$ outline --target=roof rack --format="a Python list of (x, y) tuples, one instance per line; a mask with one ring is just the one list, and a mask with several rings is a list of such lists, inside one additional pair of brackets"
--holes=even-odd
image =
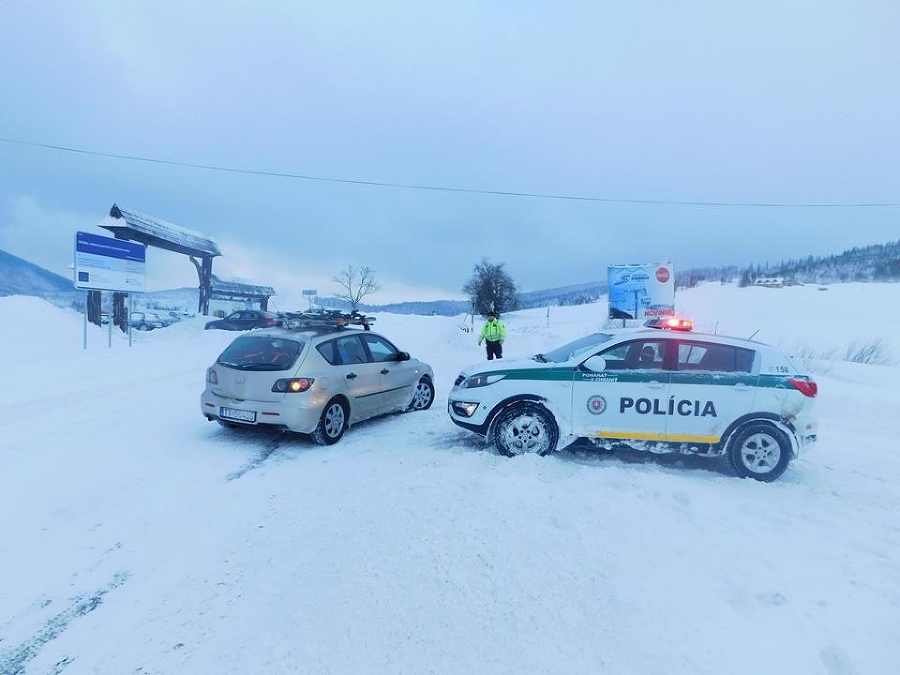
[(357, 311), (345, 312), (338, 310), (330, 310), (322, 309), (299, 312), (286, 312), (282, 313), (283, 324), (286, 328), (299, 330), (313, 328), (343, 329), (351, 326), (361, 327), (365, 330), (370, 330), (370, 326), (376, 319), (365, 315)]

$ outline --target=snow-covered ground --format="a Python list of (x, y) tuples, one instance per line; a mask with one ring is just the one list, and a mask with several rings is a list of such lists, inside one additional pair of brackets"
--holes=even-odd
[[(0, 402), (0, 674), (166, 674), (199, 673), (464, 674), (876, 674), (900, 672), (900, 333), (896, 317), (900, 284), (857, 284), (770, 289), (710, 284), (677, 294), (678, 308), (702, 329), (778, 343), (805, 360), (819, 383), (820, 442), (771, 485), (733, 478), (720, 464), (695, 458), (626, 456), (566, 450), (551, 457), (503, 458), (448, 420), (445, 400), (457, 371), (484, 356), (458, 318), (378, 315), (377, 329), (435, 368), (437, 401), (427, 412), (392, 416), (353, 427), (335, 447), (316, 447), (308, 439), (222, 429), (201, 417), (198, 403), (206, 368), (235, 334), (204, 330), (201, 318), (128, 339), (91, 326), (84, 350), (82, 317), (33, 298), (0, 297), (2, 364)], [(509, 313), (507, 356), (533, 354), (604, 326), (605, 303)], [(848, 362), (846, 355), (872, 344), (883, 366)]]

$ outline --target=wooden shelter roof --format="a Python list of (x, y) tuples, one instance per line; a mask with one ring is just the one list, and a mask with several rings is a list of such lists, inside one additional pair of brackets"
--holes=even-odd
[(222, 255), (217, 243), (211, 238), (199, 233), (141, 213), (120, 207), (114, 204), (111, 208), (108, 216), (99, 222), (99, 227), (110, 230), (117, 238), (136, 242), (191, 256), (210, 258)]

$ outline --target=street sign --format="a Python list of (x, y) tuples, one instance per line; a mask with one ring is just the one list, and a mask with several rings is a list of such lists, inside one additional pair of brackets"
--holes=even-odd
[(311, 289), (306, 289), (302, 290), (302, 295), (305, 296), (316, 296), (317, 294), (317, 290)]
[(75, 241), (75, 275), (74, 284), (76, 288), (91, 290), (107, 290), (127, 292), (140, 292), (145, 290), (146, 249), (144, 245), (85, 232), (76, 232)]

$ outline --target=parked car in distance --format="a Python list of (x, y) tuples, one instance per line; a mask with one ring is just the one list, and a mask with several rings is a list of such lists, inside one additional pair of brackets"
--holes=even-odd
[(200, 411), (207, 419), (228, 427), (265, 427), (307, 434), (318, 444), (330, 445), (339, 441), (347, 428), (355, 423), (392, 412), (427, 410), (434, 400), (433, 372), (431, 366), (410, 356), (384, 337), (368, 329), (330, 325), (269, 328), (236, 337), (207, 370), (205, 387), (200, 399)]
[(167, 310), (162, 313), (172, 318), (176, 322), (192, 318), (196, 315), (186, 311), (180, 310)]
[(148, 331), (165, 327), (166, 323), (156, 314), (152, 312), (147, 312), (139, 311), (130, 313), (130, 322), (132, 329), (140, 331)]
[(208, 321), (205, 326), (206, 330), (213, 329), (239, 331), (250, 330), (256, 328), (262, 328), (275, 327), (281, 325), (281, 320), (274, 314), (266, 311), (258, 310), (238, 310), (220, 319)]
[(449, 396), (449, 416), (455, 424), (485, 437), (500, 453), (509, 456), (530, 453), (545, 455), (578, 439), (587, 439), (598, 448), (611, 449), (621, 446), (657, 453), (684, 453), (711, 457), (726, 456), (737, 475), (768, 482), (780, 477), (792, 459), (817, 440), (815, 405), (818, 388), (814, 380), (780, 349), (756, 341), (693, 332), (691, 321), (670, 317), (650, 320), (646, 328), (592, 334), (529, 359), (491, 361), (467, 367), (457, 378)]

